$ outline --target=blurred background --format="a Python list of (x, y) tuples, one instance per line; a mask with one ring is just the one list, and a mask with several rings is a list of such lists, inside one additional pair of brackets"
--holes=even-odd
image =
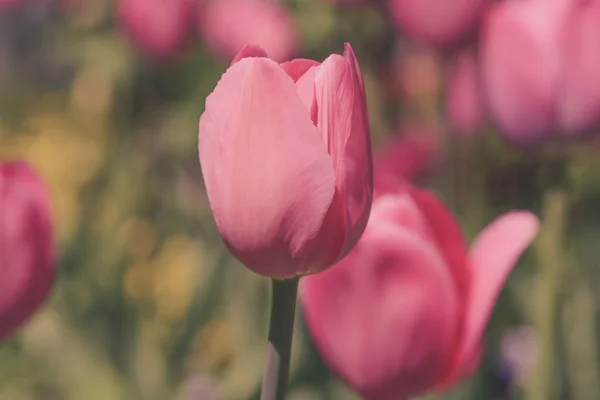
[[(556, 140), (558, 135), (521, 141), (505, 137), (502, 122), (488, 111), (478, 75), (481, 24), (493, 1), (447, 1), (449, 7), (423, 0), (421, 9), (405, 11), (407, 1), (236, 0), (0, 0), (0, 158), (22, 158), (31, 162), (50, 186), (61, 258), (59, 279), (48, 302), (23, 328), (0, 346), (0, 400), (258, 399), (265, 350), (270, 283), (242, 267), (227, 252), (216, 231), (204, 191), (197, 155), (197, 124), (206, 98), (245, 41), (260, 44), (278, 62), (299, 56), (319, 60), (342, 51), (344, 41), (353, 44), (365, 78), (374, 150), (379, 151), (394, 139), (403, 142), (402, 166), (418, 183), (435, 191), (456, 214), (469, 240), (499, 213), (516, 208), (529, 208), (542, 218), (542, 234), (516, 267), (500, 297), (487, 332), (485, 358), (476, 376), (450, 391), (426, 399), (596, 399), (600, 397), (600, 273), (598, 244), (600, 240), (600, 145), (592, 134), (581, 140)], [(308, 338), (299, 313), (293, 352), (289, 400), (351, 400), (355, 398), (320, 362)], [(437, 21), (446, 17), (456, 18), (449, 29), (430, 29), (418, 19)], [(595, 35), (586, 52), (600, 52), (600, 35)], [(531, 79), (547, 64), (533, 65)], [(467, 17), (454, 16), (461, 8), (471, 10)]]

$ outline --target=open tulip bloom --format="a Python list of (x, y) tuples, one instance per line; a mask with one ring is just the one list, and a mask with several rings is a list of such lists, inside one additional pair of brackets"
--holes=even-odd
[(308, 277), (303, 281), (300, 297), (309, 331), (318, 351), (326, 364), (344, 381), (368, 400), (403, 400), (430, 390), (443, 389), (472, 373), (479, 362), (482, 350), (482, 337), (497, 296), (508, 274), (537, 233), (539, 220), (529, 212), (516, 211), (503, 214), (480, 232), (469, 251), (457, 223), (448, 210), (430, 193), (405, 184), (393, 190), (387, 186), (382, 194), (376, 182), (376, 195), (370, 220), (363, 236), (355, 248), (345, 259), (321, 274)]
[(286, 379), (298, 277), (325, 270), (349, 253), (362, 235), (369, 217), (372, 199), (373, 175), (367, 110), (362, 76), (352, 48), (347, 43), (343, 55), (331, 55), (322, 63), (305, 59), (297, 59), (280, 64), (267, 57), (263, 49), (257, 46), (247, 46), (241, 50), (206, 101), (206, 108), (199, 121), (199, 157), (208, 197), (218, 230), (230, 251), (247, 267), (260, 275), (275, 278), (269, 347), (262, 399), (282, 399)]
[(0, 341), (16, 329), (34, 312), (47, 297), (53, 281), (55, 267), (48, 197), (41, 181), (26, 165), (19, 163), (0, 163), (0, 336)]

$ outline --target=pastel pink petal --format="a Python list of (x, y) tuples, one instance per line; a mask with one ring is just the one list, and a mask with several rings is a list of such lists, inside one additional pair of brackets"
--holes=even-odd
[(457, 41), (476, 28), (479, 19), (490, 3), (490, 0), (449, 0), (442, 2), (435, 0), (387, 0), (391, 15), (396, 24), (411, 35), (435, 45), (445, 45)]
[(317, 127), (333, 160), (334, 169), (336, 174), (336, 187), (346, 200), (346, 209), (347, 235), (340, 257), (344, 257), (355, 245), (363, 232), (368, 220), (373, 194), (373, 177), (370, 136), (365, 95), (361, 74), (351, 46), (346, 44), (343, 56), (333, 55), (327, 58), (320, 66), (316, 67), (315, 84), (315, 95), (318, 108)]
[(399, 137), (394, 138), (382, 147), (384, 150), (377, 155), (374, 161), (375, 189), (376, 193), (380, 193), (393, 192), (397, 190), (399, 185), (412, 181), (420, 174), (431, 168), (434, 164), (440, 153), (439, 146), (435, 137), (435, 133), (428, 129), (424, 129), (413, 132), (406, 133), (401, 133)]
[(594, 127), (600, 119), (600, 70), (600, 21), (600, 2), (589, 2), (573, 11), (569, 19), (566, 37), (566, 50), (564, 58), (564, 84), (561, 91), (559, 100), (560, 104), (560, 127), (568, 134), (578, 133)]
[(482, 72), (482, 82), (491, 112), (496, 121), (507, 137), (519, 143), (527, 144), (546, 137), (554, 130), (556, 99), (560, 57), (557, 34), (560, 30), (560, 14), (545, 2), (524, 2), (511, 1), (500, 3), (489, 12), (483, 28), (480, 51)]
[(296, 82), (312, 67), (320, 65), (320, 63), (316, 61), (308, 59), (303, 59), (299, 58), (286, 62), (282, 63), (281, 66), (290, 77)]
[(234, 58), (231, 64), (232, 65), (244, 58), (253, 57), (261, 57), (266, 58), (267, 54), (264, 49), (259, 46), (253, 45), (245, 45), (240, 51)]
[(285, 61), (291, 58), (297, 50), (299, 45), (299, 38), (298, 29), (290, 11), (277, 1), (261, 0), (219, 0), (210, 2), (200, 11), (199, 31), (204, 41), (216, 52), (224, 56), (233, 58), (245, 44), (258, 45), (265, 49), (271, 58), (279, 62)]
[(470, 136), (474, 134), (482, 123), (484, 114), (483, 103), (483, 98), (480, 91), (479, 74), (478, 66), (474, 55), (469, 53), (464, 53), (457, 58), (456, 62), (451, 71), (447, 85), (446, 100), (446, 108), (450, 124), (456, 133), (463, 136)]
[(0, 163), (0, 277), (0, 341), (25, 321), (36, 310), (49, 294), (54, 276), (55, 262), (48, 196), (42, 183), (29, 167), (21, 163)]
[(439, 249), (451, 271), (459, 292), (465, 297), (471, 282), (471, 273), (468, 268), (467, 253), (467, 243), (464, 237), (460, 226), (446, 206), (442, 203), (432, 194), (427, 191), (412, 187), (409, 190), (412, 198), (418, 206), (424, 217), (427, 221)]
[(528, 211), (515, 211), (502, 215), (480, 232), (473, 244), (470, 253), (470, 267), (472, 275), (472, 280), (465, 318), (465, 325), (450, 380), (458, 379), (468, 373), (473, 359), (477, 354), (487, 323), (491, 314), (497, 297), (508, 275), (537, 234), (539, 227), (538, 218)]
[[(341, 249), (321, 246), (315, 242), (322, 228), (335, 193), (335, 176), (330, 156), (298, 95), (293, 81), (274, 61), (264, 58), (245, 58), (229, 68), (206, 101), (206, 109), (199, 122), (199, 149), (200, 161), (210, 203), (218, 229), (227, 245), (241, 262), (259, 274), (279, 278), (288, 278), (331, 262)], [(341, 223), (339, 235), (343, 235), (344, 227)]]
[(432, 246), (410, 232), (378, 218), (370, 222), (363, 237), (353, 251), (334, 267), (322, 273), (304, 278), (301, 288), (301, 300), (305, 317), (312, 339), (324, 362), (349, 385), (369, 400), (403, 399), (425, 391), (436, 383), (445, 368), (444, 363), (455, 342), (457, 302), (455, 288), (442, 259)]
[(190, 5), (189, 0), (172, 0), (168, 1), (160, 0), (118, 0), (118, 14), (119, 22), (130, 38), (150, 54), (157, 57), (168, 57), (180, 50), (185, 43), (191, 30)]

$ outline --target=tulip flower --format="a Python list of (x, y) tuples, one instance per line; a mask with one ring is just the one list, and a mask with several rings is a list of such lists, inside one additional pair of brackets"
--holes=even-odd
[(480, 361), (484, 331), (498, 294), (507, 276), (537, 232), (539, 220), (529, 212), (515, 211), (502, 215), (481, 231), (468, 251), (459, 226), (445, 206), (427, 191), (414, 188), (406, 183), (395, 190), (376, 190), (371, 217), (361, 240), (347, 257), (325, 272), (304, 278), (299, 292), (309, 332), (318, 351), (327, 366), (367, 400), (401, 400), (433, 390), (442, 390), (471, 374)]
[(172, 56), (182, 49), (186, 42), (192, 26), (191, 12), (193, 11), (191, 0), (119, 0), (117, 13), (120, 24), (125, 32), (133, 42), (151, 56), (161, 59), (167, 58)]
[(0, 0), (0, 11), (2, 11), (3, 7), (12, 7), (21, 4), (22, 0)]
[(55, 264), (48, 198), (42, 182), (26, 165), (18, 163), (0, 163), (0, 341), (18, 327), (38, 308), (48, 295), (53, 281)]
[(595, 126), (600, 119), (600, 75), (596, 73), (600, 68), (600, 47), (595, 45), (600, 39), (600, 2), (580, 0), (558, 0), (554, 1), (534, 0), (510, 0), (498, 4), (490, 12), (484, 24), (481, 46), (483, 84), (492, 114), (501, 129), (509, 139), (521, 144), (534, 144), (549, 137), (570, 137), (584, 132)]
[(384, 149), (375, 162), (375, 170), (374, 181), (376, 186), (380, 188), (388, 185), (391, 187), (397, 187), (399, 179), (403, 179), (409, 182), (413, 181), (422, 174), (433, 171), (439, 160), (440, 156), (440, 146), (437, 139), (435, 130), (427, 127), (406, 129), (399, 133), (399, 137), (395, 137), (387, 142), (383, 147)]
[(484, 111), (483, 98), (480, 91), (479, 75), (479, 71), (477, 63), (473, 54), (467, 53), (458, 55), (452, 67), (448, 78), (446, 92), (446, 108), (450, 125), (455, 133), (462, 136), (471, 136), (476, 133), (482, 123), (484, 115)]
[(199, 157), (208, 197), (218, 230), (228, 248), (248, 268), (261, 275), (276, 278), (290, 278), (324, 270), (346, 255), (360, 238), (369, 216), (372, 193), (372, 165), (365, 95), (362, 76), (351, 46), (347, 44), (343, 56), (331, 55), (323, 63), (299, 58), (281, 65), (266, 57), (264, 50), (256, 46), (244, 48), (223, 76), (209, 97), (199, 123)]
[(445, 46), (453, 44), (463, 39), (470, 34), (475, 32), (483, 15), (493, 1), (489, 0), (448, 0), (444, 1), (434, 0), (387, 0), (390, 16), (400, 29), (417, 39), (436, 46)]
[(281, 62), (289, 60), (297, 50), (299, 43), (299, 33), (290, 11), (278, 2), (269, 0), (218, 0), (207, 2), (200, 10), (197, 23), (199, 35), (209, 47), (216, 53), (230, 60), (247, 44), (256, 45), (266, 50), (270, 57), (277, 62)]

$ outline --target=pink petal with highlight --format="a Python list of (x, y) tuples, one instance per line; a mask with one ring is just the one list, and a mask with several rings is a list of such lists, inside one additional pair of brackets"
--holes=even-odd
[(454, 285), (439, 253), (411, 230), (390, 222), (379, 212), (377, 203), (373, 209), (374, 215), (357, 247), (343, 260), (327, 271), (303, 279), (301, 297), (304, 312), (313, 340), (326, 364), (367, 399), (401, 399), (432, 387), (445, 368), (439, 361), (450, 353), (455, 340), (457, 303)]
[(467, 252), (467, 244), (459, 224), (445, 205), (438, 200), (434, 195), (427, 191), (415, 188), (411, 188), (410, 191), (411, 198), (415, 201), (423, 215), (427, 219), (429, 228), (434, 235), (438, 247), (450, 269), (461, 297), (465, 297), (468, 290), (471, 284), (471, 273), (468, 269)]
[(335, 175), (331, 159), (296, 90), (293, 80), (273, 60), (262, 58), (245, 58), (229, 68), (206, 101), (206, 109), (199, 122), (199, 145), (200, 161), (211, 206), (219, 231), (228, 247), (247, 267), (260, 274), (278, 278), (288, 278), (312, 269), (330, 265), (339, 253), (339, 248), (332, 247), (324, 248), (314, 241), (325, 230), (330, 229), (334, 231), (330, 236), (344, 238), (344, 224), (330, 223), (328, 213), (335, 194)]
[(493, 309), (497, 297), (506, 279), (522, 254), (527, 248), (535, 237), (539, 228), (539, 222), (536, 216), (527, 211), (513, 211), (500, 216), (479, 233), (471, 248), (470, 255), (470, 267), (472, 275), (472, 281), (465, 319), (465, 326), (457, 355), (451, 375), (456, 379), (464, 376), (477, 352), (488, 321)]
[(373, 178), (370, 137), (367, 115), (366, 101), (361, 73), (351, 47), (347, 44), (343, 56), (335, 55), (330, 56), (319, 66), (315, 68), (315, 95), (317, 106), (317, 127), (333, 160), (334, 169), (336, 173), (337, 190), (342, 194), (346, 201), (347, 234), (345, 243), (340, 257), (344, 257), (355, 245), (363, 232), (368, 220), (372, 198)]

